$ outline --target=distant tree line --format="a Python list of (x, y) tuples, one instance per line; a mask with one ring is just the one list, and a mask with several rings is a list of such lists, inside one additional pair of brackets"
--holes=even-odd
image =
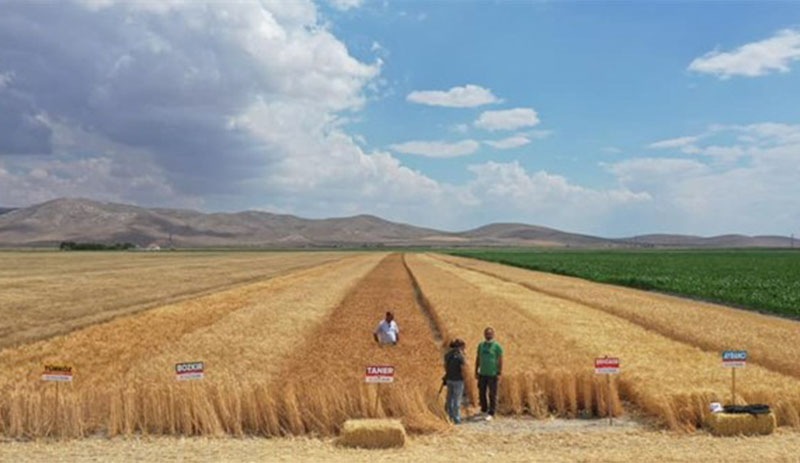
[(136, 245), (128, 242), (122, 243), (107, 244), (99, 243), (84, 243), (69, 241), (62, 241), (59, 246), (59, 249), (63, 251), (121, 251), (133, 249), (137, 247)]

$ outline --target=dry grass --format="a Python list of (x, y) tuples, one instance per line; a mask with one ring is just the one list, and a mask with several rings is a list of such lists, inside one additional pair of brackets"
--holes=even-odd
[[(583, 304), (531, 290), (527, 287), (479, 272), (466, 270), (432, 257), (421, 256), (417, 258), (420, 263), (439, 270), (437, 280), (445, 278), (444, 274), (449, 273), (483, 292), (502, 301), (482, 308), (489, 314), (490, 324), (503, 323), (509, 313), (525, 314), (526, 321), (513, 323), (519, 326), (534, 325), (543, 333), (539, 338), (526, 335), (520, 341), (542, 346), (555, 342), (569, 350), (579, 364), (568, 365), (557, 356), (538, 367), (545, 370), (550, 367), (585, 368), (591, 372), (593, 358), (605, 354), (622, 357), (622, 372), (619, 379), (620, 395), (674, 429), (693, 429), (702, 424), (707, 414), (707, 404), (713, 401), (727, 401), (730, 384), (730, 371), (722, 368), (718, 353), (704, 351), (697, 347), (671, 339), (619, 317)], [(742, 402), (771, 404), (781, 425), (800, 426), (800, 382), (795, 378), (785, 376), (752, 364), (738, 375), (737, 388), (738, 400)], [(602, 299), (604, 292), (594, 293), (591, 287), (584, 287), (574, 296), (596, 301)], [(512, 339), (518, 328), (499, 332), (500, 338)], [(485, 263), (480, 268), (493, 270), (501, 265)], [(419, 266), (413, 265), (415, 272), (420, 273)], [(432, 290), (427, 295), (433, 300)]]
[[(279, 368), (278, 364), (296, 348), (315, 325), (325, 318), (352, 287), (378, 263), (381, 255), (356, 256), (278, 277), (269, 280), (166, 306), (77, 331), (72, 334), (0, 351), (0, 434), (13, 437), (78, 436), (101, 432), (112, 435), (136, 432), (178, 434), (231, 434), (280, 432), (275, 422), (276, 405), (265, 386)], [(62, 386), (57, 408), (52, 384), (43, 384), (39, 379), (43, 363), (66, 363), (74, 366), (75, 383)], [(174, 362), (201, 360), (206, 361), (207, 377), (202, 383), (177, 384), (173, 371)]]
[(654, 462), (659, 461), (682, 462), (784, 462), (797, 461), (797, 450), (800, 446), (800, 435), (795, 431), (779, 430), (771, 436), (742, 438), (717, 438), (704, 433), (689, 435), (648, 431), (620, 431), (613, 429), (589, 433), (572, 431), (495, 433), (492, 428), (470, 429), (462, 427), (446, 435), (435, 435), (412, 438), (403, 449), (378, 450), (350, 449), (337, 446), (330, 440), (299, 438), (275, 439), (211, 439), (203, 438), (91, 439), (60, 442), (0, 443), (0, 455), (7, 461), (22, 463), (63, 461), (80, 462), (178, 461), (183, 462), (287, 462), (376, 463), (403, 462), (450, 463), (456, 461), (483, 462)]
[(733, 348), (747, 350), (749, 354), (748, 362), (757, 364), (781, 373), (800, 378), (800, 363), (796, 360), (800, 352), (800, 323), (770, 315), (766, 315), (705, 303), (633, 289), (596, 283), (576, 278), (526, 270), (508, 266), (492, 265), (481, 261), (442, 255), (440, 258), (463, 267), (481, 271), (522, 284), (537, 291), (583, 304), (623, 318), (668, 337), (706, 350), (719, 352)]
[(1, 252), (0, 260), (0, 348), (43, 339), (124, 315), (213, 292), (342, 258), (345, 253), (187, 252), (141, 253), (125, 252), (105, 253), (85, 252)]

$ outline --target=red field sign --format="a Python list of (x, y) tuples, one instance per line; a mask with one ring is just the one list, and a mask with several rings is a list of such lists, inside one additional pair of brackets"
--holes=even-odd
[(596, 358), (594, 363), (595, 365), (595, 374), (618, 374), (620, 370), (620, 358), (613, 358), (605, 357), (603, 358)]
[(175, 365), (176, 375), (176, 379), (180, 381), (191, 380), (198, 380), (204, 378), (204, 362), (188, 362), (186, 363), (179, 363)]
[(394, 381), (395, 370), (394, 366), (384, 365), (373, 365), (366, 367), (365, 378), (365, 382), (370, 383), (390, 383)]
[(73, 378), (72, 370), (72, 366), (60, 365), (44, 365), (44, 371), (41, 378), (44, 381), (67, 382), (71, 382)]

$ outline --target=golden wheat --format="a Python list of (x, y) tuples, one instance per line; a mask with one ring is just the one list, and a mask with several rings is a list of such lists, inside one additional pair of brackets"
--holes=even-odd
[[(308, 432), (326, 435), (334, 434), (348, 418), (401, 418), (409, 432), (422, 432), (445, 429), (444, 410), (436, 392), (442, 375), (441, 346), (435, 341), (430, 321), (416, 299), (412, 280), (404, 265), (402, 256), (396, 254), (388, 257), (345, 298), (326, 322), (318, 327), (305, 344), (295, 350), (282, 373), (278, 374), (272, 387), (283, 404), (281, 418), (288, 433), (299, 434)], [(372, 338), (372, 332), (387, 310), (393, 311), (401, 331), (399, 345), (392, 347), (377, 347)], [(396, 370), (396, 382), (380, 386), (364, 384), (364, 370), (367, 365), (394, 365)]]
[(800, 363), (796, 360), (800, 352), (800, 322), (772, 316), (633, 289), (591, 282), (581, 279), (531, 271), (508, 266), (495, 265), (480, 261), (450, 256), (439, 256), (443, 260), (463, 267), (485, 272), (526, 286), (537, 291), (580, 303), (626, 319), (643, 327), (673, 339), (693, 345), (705, 350), (719, 352), (733, 348), (747, 350), (749, 354), (748, 362), (760, 365), (778, 372), (800, 378)]
[[(730, 371), (722, 368), (718, 353), (704, 351), (695, 346), (673, 340), (624, 319), (586, 305), (536, 292), (527, 287), (479, 272), (464, 269), (431, 257), (420, 257), (421, 261), (450, 273), (479, 288), (481, 292), (493, 295), (503, 300), (503, 304), (493, 309), (504, 308), (493, 317), (499, 321), (513, 306), (527, 315), (527, 324), (538, 326), (543, 332), (562, 337), (574, 356), (583, 355), (582, 365), (591, 370), (591, 358), (605, 354), (622, 357), (623, 369), (619, 379), (620, 394), (649, 413), (662, 419), (665, 424), (674, 429), (691, 429), (702, 424), (707, 413), (708, 402), (725, 400), (729, 398)], [(737, 390), (737, 400), (751, 403), (759, 402), (772, 404), (775, 408), (779, 424), (798, 426), (797, 415), (800, 408), (800, 384), (796, 378), (785, 376), (752, 364), (741, 373)], [(590, 289), (584, 289), (582, 297), (595, 300), (603, 294), (593, 294)], [(550, 341), (531, 338), (527, 341), (539, 345)]]
[(323, 252), (306, 253), (228, 252), (101, 253), (83, 252), (3, 252), (0, 256), (0, 330), (0, 348), (42, 339), (139, 311), (239, 285), (342, 258), (348, 254)]
[[(597, 378), (587, 366), (593, 360), (575, 348), (571, 341), (561, 334), (540, 324), (520, 307), (486, 290), (482, 285), (471, 283), (456, 272), (451, 271), (426, 256), (414, 255), (408, 257), (408, 261), (426, 297), (444, 323), (451, 336), (466, 339), (470, 374), (474, 371), (475, 348), (482, 339), (484, 327), (491, 326), (496, 330), (498, 340), (504, 348), (504, 373), (500, 381), (499, 409), (501, 413), (527, 413), (537, 417), (553, 414), (572, 417), (583, 415), (607, 416), (609, 398), (612, 404), (612, 413), (618, 414), (622, 411), (616, 391), (613, 387), (610, 396), (603, 378)], [(478, 400), (474, 378), (467, 379), (468, 394), (473, 405)]]
[[(17, 437), (34, 437), (46, 435), (77, 436), (103, 431), (111, 435), (135, 432), (206, 434), (266, 432), (275, 424), (275, 403), (263, 386), (277, 367), (270, 365), (295, 348), (314, 325), (324, 319), (354, 284), (377, 264), (381, 255), (360, 255), (242, 287), (162, 307), (74, 332), (68, 335), (0, 351), (0, 433)], [(61, 385), (57, 402), (55, 396), (55, 385), (42, 383), (39, 379), (43, 363), (69, 363), (75, 368), (75, 382), (70, 385)], [(173, 371), (174, 362), (206, 360), (208, 379), (200, 383), (177, 384)]]

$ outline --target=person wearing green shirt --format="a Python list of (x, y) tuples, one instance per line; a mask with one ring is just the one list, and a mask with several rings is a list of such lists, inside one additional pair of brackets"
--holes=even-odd
[(485, 414), (487, 422), (492, 420), (495, 414), (497, 401), (498, 379), (501, 376), (503, 367), (503, 350), (499, 343), (494, 340), (494, 329), (488, 326), (484, 332), (485, 340), (478, 345), (475, 372), (478, 383), (481, 413)]

